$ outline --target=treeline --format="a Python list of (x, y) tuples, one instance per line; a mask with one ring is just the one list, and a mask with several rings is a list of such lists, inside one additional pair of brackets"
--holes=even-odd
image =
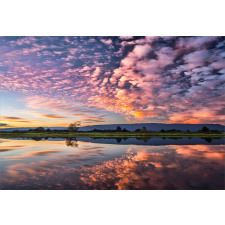
[(113, 129), (109, 130), (94, 129), (90, 131), (87, 132), (131, 132), (148, 133), (177, 133), (181, 132), (190, 133), (224, 133), (221, 131), (215, 130), (211, 130), (207, 127), (201, 127), (203, 128), (197, 131), (191, 131), (189, 130), (183, 131), (175, 129), (171, 129), (165, 130), (163, 129), (159, 131), (152, 131), (145, 128), (147, 127), (142, 127), (142, 129), (137, 129), (134, 131), (130, 131), (125, 128), (122, 129), (119, 125), (114, 131)]
[[(99, 129), (94, 129), (90, 131), (82, 131), (85, 132), (131, 132), (148, 133), (177, 133), (181, 132), (190, 133), (224, 133), (221, 131), (215, 130), (211, 130), (205, 126), (201, 129), (197, 131), (191, 131), (189, 130), (183, 131), (175, 129), (171, 129), (165, 130), (163, 129), (159, 131), (152, 131), (145, 128), (147, 127), (142, 127), (142, 129), (137, 129), (134, 131), (130, 131), (125, 128), (123, 128), (123, 129), (119, 126), (118, 125), (116, 129), (103, 129), (105, 130)], [(82, 132), (81, 130), (80, 132)]]
[(29, 132), (34, 133), (40, 133), (47, 132), (45, 133), (51, 132), (55, 133), (68, 132), (68, 129), (62, 130), (52, 129), (48, 128), (46, 129), (42, 127), (40, 127), (36, 128), (27, 130), (14, 130), (10, 132), (17, 133), (31, 133)]
[(197, 131), (188, 131), (190, 130), (183, 131), (175, 129), (163, 130), (165, 129), (163, 129), (159, 131), (152, 131), (145, 128), (147, 127), (142, 127), (141, 129), (137, 129), (134, 131), (130, 131), (125, 128), (123, 128), (123, 129), (119, 126), (118, 125), (116, 129), (103, 129), (105, 130), (99, 129), (94, 129), (90, 131), (83, 131), (67, 129), (63, 130), (59, 130), (47, 128), (47, 129), (40, 127), (34, 129), (30, 129), (26, 131), (16, 130), (15, 130), (11, 132), (17, 133), (17, 132), (21, 133), (34, 132), (40, 133), (45, 132), (62, 133), (69, 132), (88, 132), (86, 133), (95, 132), (102, 132), (106, 133), (115, 132), (129, 132), (148, 133), (185, 133), (215, 133), (219, 134), (224, 132), (222, 131), (214, 130), (210, 130), (209, 128), (205, 126), (201, 129)]

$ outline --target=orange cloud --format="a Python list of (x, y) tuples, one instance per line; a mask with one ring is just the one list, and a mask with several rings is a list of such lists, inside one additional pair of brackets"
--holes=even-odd
[(0, 117), (2, 121), (12, 122), (23, 123), (33, 123), (33, 121), (30, 121), (20, 117), (14, 117), (2, 116)]
[(59, 116), (55, 115), (57, 114), (41, 114), (42, 117), (51, 118), (59, 119), (63, 119), (67, 117)]

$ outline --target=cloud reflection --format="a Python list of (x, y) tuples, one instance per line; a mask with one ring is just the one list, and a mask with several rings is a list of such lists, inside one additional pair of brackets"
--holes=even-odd
[(223, 180), (224, 176), (224, 165), (225, 153), (222, 146), (207, 146), (199, 145), (197, 146), (167, 146), (163, 152), (154, 152), (140, 151), (136, 153), (130, 151), (126, 154), (119, 158), (101, 163), (101, 164), (88, 168), (83, 168), (81, 180), (92, 189), (117, 189), (121, 190), (146, 189), (206, 189), (224, 189), (224, 184)]
[[(225, 154), (224, 145), (174, 145), (156, 146), (134, 145), (102, 144), (72, 140), (67, 140), (69, 146), (65, 145), (65, 141), (43, 141), (37, 142), (30, 140), (8, 140), (4, 142), (4, 149), (13, 149), (18, 151), (8, 151), (0, 152), (1, 174), (1, 189), (98, 189), (102, 190), (107, 189), (131, 190), (136, 189), (158, 189), (162, 190), (171, 189), (224, 189)], [(71, 145), (70, 141), (76, 147), (75, 151), (67, 151)]]

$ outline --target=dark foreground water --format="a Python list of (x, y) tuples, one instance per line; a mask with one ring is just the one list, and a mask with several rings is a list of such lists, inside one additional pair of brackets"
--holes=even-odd
[(225, 159), (224, 138), (218, 139), (185, 138), (177, 139), (164, 139), (160, 138), (142, 139), (129, 138), (127, 139), (102, 139), (79, 138), (70, 140), (58, 139), (38, 140), (8, 139), (0, 139), (0, 189), (24, 189), (28, 190), (51, 189), (105, 189), (109, 190), (116, 189), (141, 189), (158, 189), (162, 190), (179, 189), (185, 190), (194, 189), (206, 190), (211, 189), (225, 189)]

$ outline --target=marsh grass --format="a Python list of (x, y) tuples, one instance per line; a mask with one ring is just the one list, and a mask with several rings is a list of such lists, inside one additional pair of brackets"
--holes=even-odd
[(218, 138), (225, 137), (225, 133), (214, 133), (186, 132), (173, 132), (175, 133), (167, 132), (145, 132), (147, 133), (141, 132), (48, 132), (44, 131), (46, 132), (0, 132), (0, 137), (6, 137), (10, 138), (10, 137), (14, 138), (18, 137), (31, 138), (68, 138), (85, 137), (89, 137), (93, 138), (97, 137), (102, 138), (132, 138), (140, 137), (138, 138), (153, 137), (171, 137), (175, 138), (188, 137), (201, 137)]

